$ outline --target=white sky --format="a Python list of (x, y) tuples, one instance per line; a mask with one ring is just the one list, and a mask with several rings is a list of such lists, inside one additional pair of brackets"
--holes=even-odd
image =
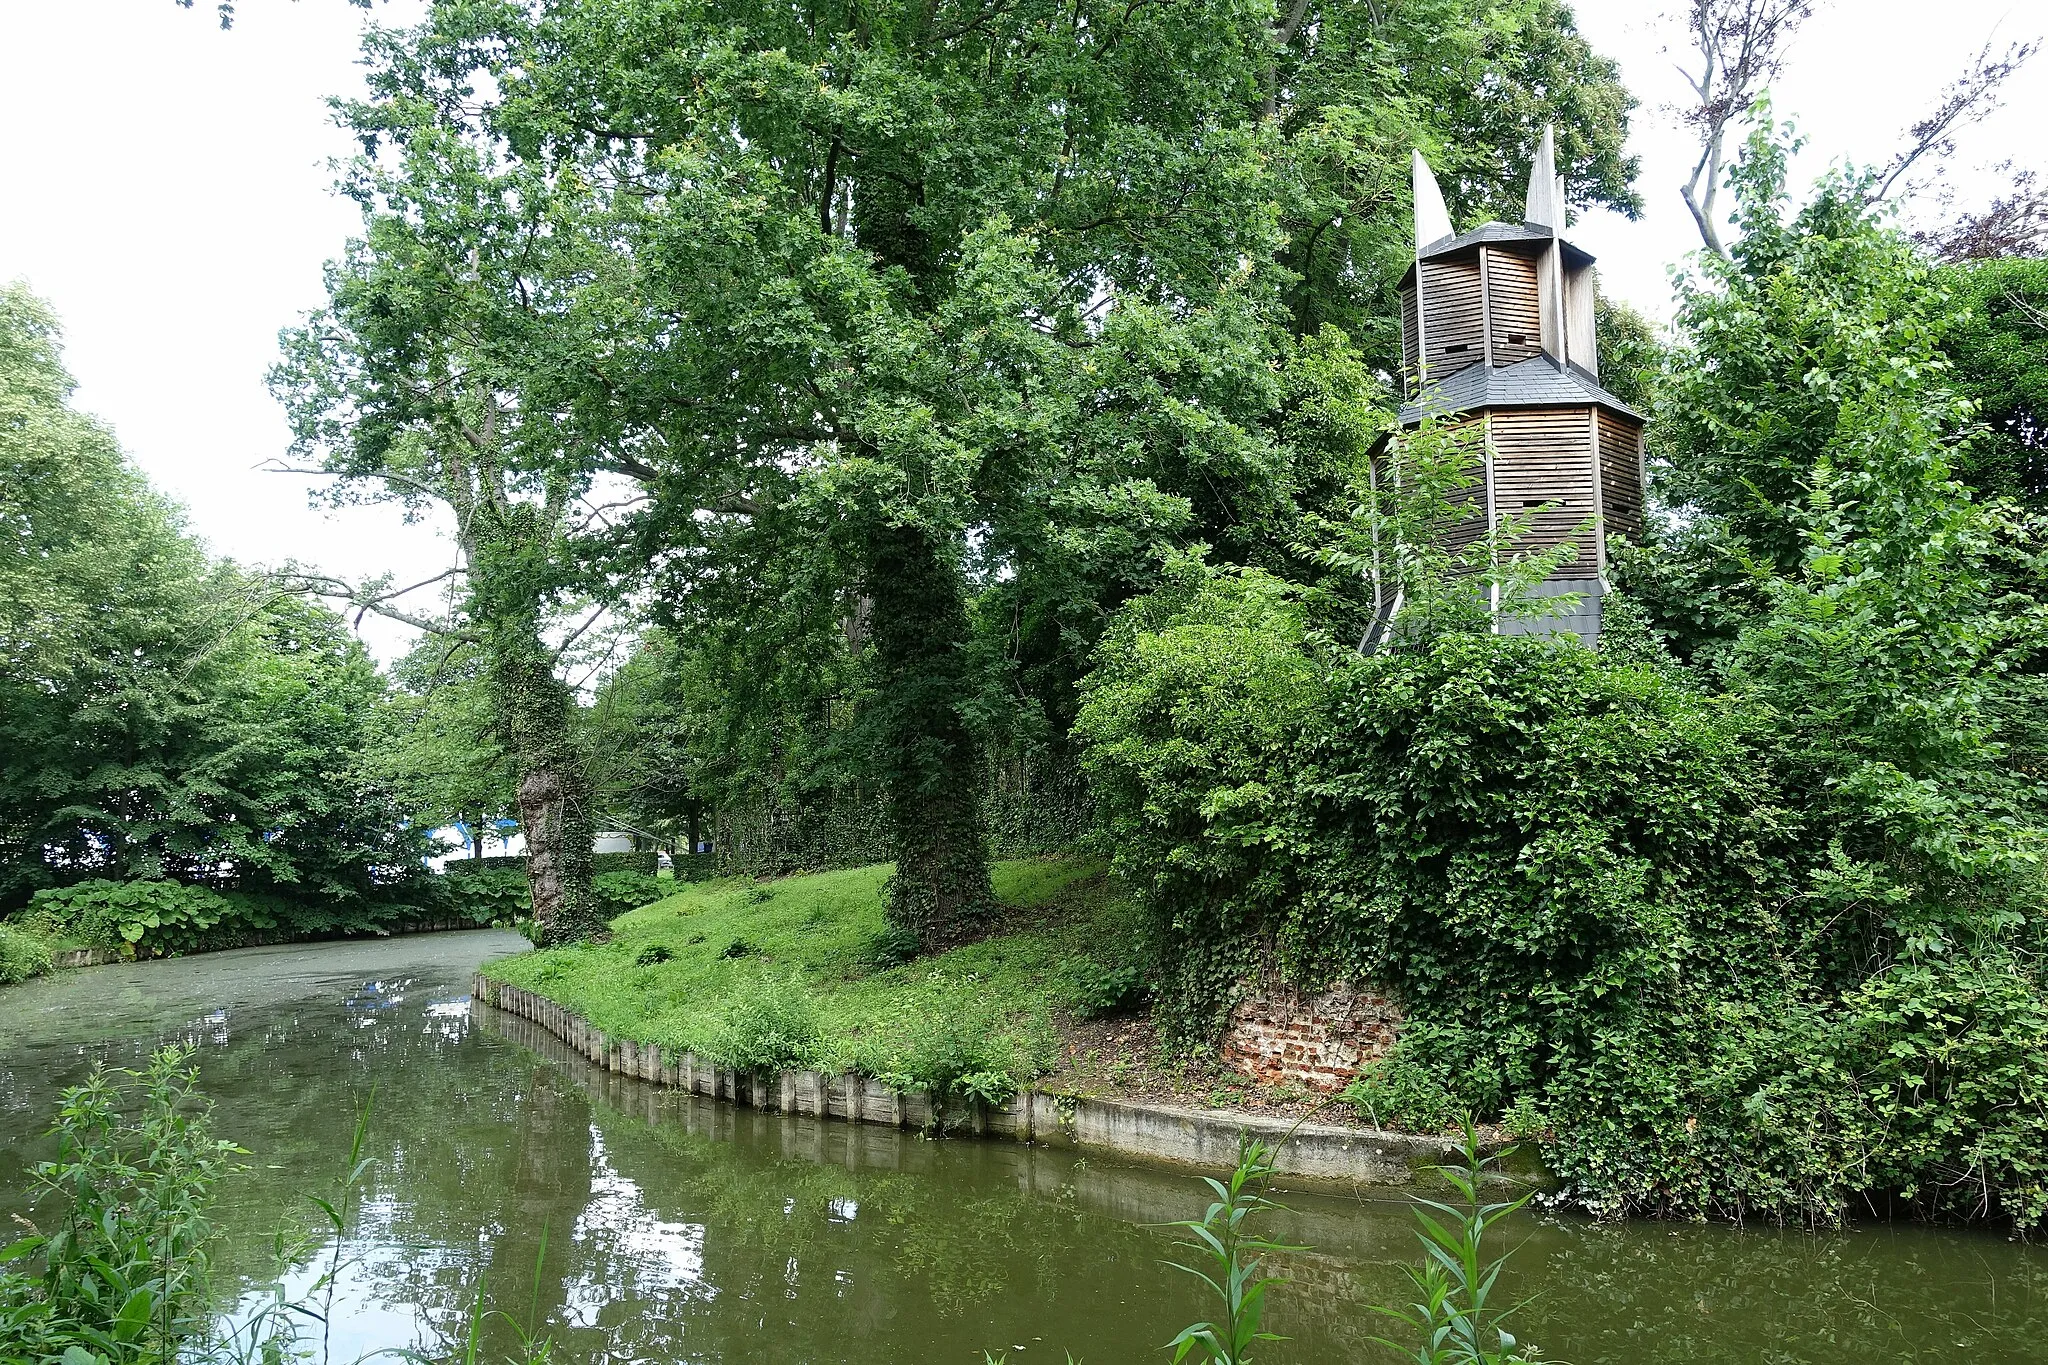
[[(1791, 168), (1795, 191), (1843, 158), (1864, 166), (1882, 163), (1899, 147), (1899, 134), (1931, 109), (1940, 93), (1990, 38), (2000, 51), (2009, 42), (2048, 34), (2048, 0), (1823, 0), (1796, 40), (1785, 76), (1771, 92), (1778, 120), (1793, 119), (1807, 146)], [(1670, 314), (1668, 266), (1699, 246), (1697, 231), (1678, 193), (1698, 152), (1670, 110), (1691, 94), (1674, 64), (1686, 56), (1680, 25), (1662, 14), (1685, 8), (1676, 0), (1571, 0), (1582, 29), (1598, 50), (1620, 62), (1625, 82), (1641, 102), (1632, 119), (1631, 149), (1643, 159), (1638, 185), (1647, 212), (1636, 223), (1606, 212), (1572, 228), (1571, 239), (1598, 257), (1603, 290), (1662, 320)], [(1988, 169), (2003, 160), (2048, 171), (2048, 53), (2043, 53), (2008, 82), (2004, 108), (1961, 135), (1948, 174), (1964, 207), (1984, 207), (1999, 184)]]
[[(263, 385), (278, 330), (321, 301), (321, 268), (356, 224), (354, 207), (330, 196), (327, 163), (350, 149), (326, 115), (325, 97), (359, 89), (356, 39), (366, 16), (342, 0), (241, 0), (235, 29), (219, 31), (208, 0), (188, 12), (167, 0), (0, 0), (0, 280), (25, 279), (62, 317), (81, 405), (105, 418), (155, 484), (189, 508), (192, 526), (217, 552), (251, 564), (297, 559), (345, 576), (433, 574), (448, 563), (448, 547), (387, 509), (309, 510), (307, 480), (253, 471), (284, 451), (289, 433)], [(1837, 158), (1877, 163), (1986, 38), (2033, 38), (2048, 28), (2045, 0), (1948, 0), (1936, 9), (1910, 0), (1826, 0), (1800, 37), (1788, 74), (1775, 93), (1780, 116), (1796, 118), (1810, 146), (1794, 177), (1806, 179)], [(1621, 66), (1640, 100), (1631, 145), (1643, 156), (1644, 221), (1600, 215), (1574, 228), (1573, 239), (1600, 257), (1604, 288), (1659, 318), (1670, 312), (1666, 268), (1697, 244), (1676, 188), (1690, 168), (1689, 145), (1666, 111), (1686, 93), (1663, 48), (1676, 32), (1658, 21), (1656, 0), (1577, 0), (1582, 29)], [(1953, 170), (1966, 203), (1987, 199), (1993, 182), (1980, 169), (2007, 158), (2048, 169), (2048, 55), (2014, 82), (2005, 111), (1966, 134)], [(371, 644), (386, 656), (403, 640), (403, 628), (366, 623)], [(375, 11), (393, 22), (419, 12), (419, 0), (398, 0)]]

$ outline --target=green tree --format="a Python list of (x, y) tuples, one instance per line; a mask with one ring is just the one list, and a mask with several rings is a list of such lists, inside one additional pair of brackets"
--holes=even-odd
[(1284, 188), (1278, 201), (1286, 300), (1292, 329), (1302, 336), (1333, 324), (1352, 337), (1381, 372), (1398, 373), (1400, 347), (1395, 283), (1414, 257), (1409, 188), (1410, 148), (1421, 147), (1435, 167), (1456, 226), (1469, 227), (1489, 218), (1519, 221), (1530, 153), (1547, 123), (1556, 127), (1559, 161), (1575, 208), (1603, 205), (1635, 215), (1641, 206), (1633, 185), (1638, 162), (1624, 151), (1633, 104), (1613, 62), (1593, 51), (1562, 0), (1431, 0), (1390, 5), (1285, 0), (1270, 18), (1272, 57), (1258, 84), (1258, 112), (1275, 132)]
[[(347, 187), (363, 206), (366, 232), (328, 272), (328, 305), (288, 334), (271, 383), (295, 425), (294, 453), (339, 478), (337, 497), (396, 501), (413, 514), (439, 507), (452, 523), (458, 563), (424, 583), (395, 588), (387, 581), (355, 585), (300, 571), (290, 581), (418, 627), (445, 644), (474, 648), (495, 709), (500, 742), (513, 759), (536, 921), (547, 943), (580, 939), (604, 928), (590, 885), (594, 825), (589, 784), (574, 742), (575, 691), (562, 673), (566, 651), (615, 601), (621, 587), (607, 556), (609, 523), (600, 477), (631, 462), (609, 457), (566, 421), (548, 389), (552, 369), (578, 339), (564, 294), (575, 274), (573, 262), (545, 260), (549, 250), (573, 257), (578, 243), (548, 234), (573, 190), (559, 191), (541, 176), (501, 171), (490, 148), (443, 135), (436, 111), (393, 94), (407, 74), (384, 72), (380, 98), (342, 111), (367, 143), (382, 139), (395, 150), (388, 162), (368, 153), (351, 168)], [(409, 593), (449, 584), (441, 609), (425, 611), (405, 604)]]
[(1601, 296), (1595, 302), (1595, 323), (1598, 355), (1601, 359), (1600, 384), (1626, 404), (1647, 415), (1656, 408), (1656, 383), (1665, 366), (1666, 346), (1655, 324), (1624, 301)]
[(602, 680), (582, 714), (580, 734), (597, 800), (609, 823), (658, 837), (674, 851), (692, 852), (703, 836), (706, 805), (701, 792), (699, 742), (705, 721), (703, 681), (695, 660), (684, 656), (671, 634), (651, 630), (640, 639), (626, 661)]
[(1862, 176), (1830, 175), (1798, 211), (1789, 210), (1785, 179), (1789, 139), (1764, 121), (1729, 174), (1743, 235), (1725, 258), (1709, 256), (1681, 294), (1680, 326), (1685, 338), (1661, 381), (1662, 486), (1694, 520), (1664, 552), (1631, 561), (1630, 574), (1659, 606), (1718, 578), (1735, 587), (1711, 626), (1733, 640), (1721, 657), (1728, 683), (1773, 707), (1785, 758), (1815, 793), (1817, 827), (1829, 829), (1842, 875), (1826, 884), (1880, 921), (1868, 933), (1908, 940), (1949, 929), (1907, 925), (1924, 912), (1941, 924), (1998, 883), (2025, 842), (2012, 790), (1996, 779), (2003, 758), (1991, 701), (2042, 643), (2038, 606), (2004, 592), (1997, 565), (2036, 533), (1974, 500), (1963, 476), (1985, 440), (1943, 346), (1962, 311), (1911, 243), (1879, 221)]
[(2013, 499), (2034, 513), (2048, 511), (2048, 259), (2036, 257), (1976, 261), (1944, 267), (1935, 276), (1948, 294), (1956, 316), (1941, 338), (1942, 351), (1952, 366), (1956, 387), (1975, 404), (1975, 416), (1987, 429), (1965, 452), (1956, 475), (1983, 496)]
[(0, 778), (0, 901), (18, 901), (39, 887), (92, 876), (195, 879), (346, 903), (373, 896), (417, 859), (418, 849), (400, 834), (400, 811), (360, 762), (385, 685), (336, 617), (280, 596), (266, 579), (209, 560), (183, 529), (178, 511), (146, 486), (105, 429), (71, 408), (54, 318), (19, 287), (0, 291), (0, 519), (10, 542), (0, 561)]
[(435, 826), (463, 822), (475, 831), (474, 851), (481, 856), (481, 829), (501, 818), (516, 818), (518, 778), (506, 748), (481, 650), (464, 641), (428, 637), (391, 666), (394, 689), (382, 713), (368, 761), (416, 817)]
[(1328, 455), (1297, 463), (1271, 429), (1290, 392), (1291, 334), (1314, 334), (1398, 275), (1406, 197), (1390, 194), (1418, 132), (1447, 158), (1461, 212), (1507, 201), (1537, 126), (1556, 119), (1586, 197), (1628, 203), (1619, 131), (1628, 99), (1556, 4), (1525, 0), (1366, 11), (1356, 7), (900, 6), (781, 10), (744, 6), (440, 6), (434, 23), (380, 56), (395, 103), (435, 111), (447, 135), (504, 148), (580, 207), (549, 230), (608, 247), (581, 277), (579, 313), (605, 329), (560, 376), (556, 412), (634, 453), (656, 495), (651, 542), (729, 550), (686, 567), (744, 576), (747, 549), (785, 537), (722, 534), (715, 522), (779, 515), (834, 572), (831, 609), (864, 676), (863, 709), (898, 854), (891, 913), (927, 944), (973, 932), (990, 910), (979, 780), (988, 739), (1014, 707), (1062, 734), (1088, 646), (1114, 603), (1153, 584), (1166, 549), (1199, 538), (1236, 560), (1290, 544), (1298, 491), (1340, 498), (1345, 477)]

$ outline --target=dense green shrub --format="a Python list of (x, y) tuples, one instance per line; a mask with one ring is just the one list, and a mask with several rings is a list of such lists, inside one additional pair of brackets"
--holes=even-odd
[(1142, 1002), (1145, 992), (1144, 973), (1134, 961), (1111, 966), (1089, 958), (1080, 958), (1068, 965), (1066, 976), (1074, 1010), (1081, 1018), (1095, 1018), (1124, 1013), (1134, 1009)]
[(812, 1067), (823, 1052), (823, 1029), (815, 1001), (802, 983), (762, 977), (729, 1001), (709, 1053), (717, 1064), (737, 1070), (763, 1074)]
[(1211, 1039), (1249, 973), (1264, 960), (1292, 978), (1371, 978), (1400, 987), (1413, 1005), (1494, 1000), (1511, 1015), (1547, 1015), (1564, 1005), (1664, 989), (1683, 971), (1718, 976), (1750, 970), (1730, 952), (1729, 933), (1776, 935), (1789, 829), (1747, 739), (1741, 709), (1687, 690), (1652, 668), (1609, 667), (1593, 654), (1531, 637), (1445, 635), (1430, 651), (1319, 655), (1292, 600), (1263, 575), (1207, 574), (1156, 622), (1112, 639), (1082, 715), (1107, 835), (1122, 871), (1160, 907), (1164, 1018), (1183, 1043)]
[(525, 911), (527, 886), (523, 873), (469, 873), (456, 877), (408, 879), (388, 897), (302, 901), (278, 895), (227, 891), (169, 881), (88, 881), (38, 892), (16, 924), (50, 939), (103, 948), (130, 947), (143, 957), (211, 950), (282, 939), (378, 935), (424, 923), (452, 919), (478, 926), (509, 923)]
[[(1400, 997), (1410, 1019), (1396, 1053), (1363, 1075), (1347, 1097), (1375, 1121), (1439, 1131), (1469, 1112), (1552, 1133), (1549, 1160), (1567, 1199), (1601, 1211), (1836, 1216), (1853, 1197), (1896, 1197), (1933, 1212), (2041, 1218), (2048, 1063), (2040, 1022), (2048, 1005), (2023, 944), (2040, 942), (2020, 873), (1949, 828), (1960, 815), (1925, 781), (1872, 814), (1842, 789), (1816, 780), (1816, 742), (1773, 688), (1712, 695), (1670, 663), (1619, 664), (1567, 641), (1448, 634), (1427, 648), (1361, 656), (1318, 644), (1287, 589), (1256, 574), (1203, 570), (1133, 612), (1105, 650), (1082, 716), (1108, 844), (1151, 909), (1163, 1033), (1180, 1048), (1213, 1043), (1240, 990), (1266, 972), (1303, 985), (1370, 979)], [(1979, 923), (2010, 926), (1979, 953), (1947, 952)], [(1944, 841), (1951, 863), (1914, 859), (1917, 844)]]
[(672, 884), (666, 885), (650, 873), (630, 870), (600, 872), (593, 880), (593, 890), (599, 906), (599, 913), (607, 921), (627, 912), (661, 899), (671, 889)]
[(524, 867), (488, 866), (478, 868), (469, 863), (452, 863), (433, 885), (434, 902), (445, 916), (479, 926), (510, 924), (530, 914), (531, 898), (529, 882)]
[(674, 880), (678, 882), (696, 882), (708, 880), (717, 875), (717, 855), (713, 853), (676, 854), (672, 859)]
[(2048, 1216), (2048, 995), (2039, 976), (2024, 974), (2003, 955), (1897, 965), (1849, 994), (1833, 1041), (1838, 1064), (1852, 1076), (1859, 1098), (1859, 1149), (1868, 1153), (1868, 1184), (1953, 1216), (2003, 1216), (2027, 1226)]
[(31, 901), (29, 916), (61, 937), (93, 947), (118, 947), (126, 943), (147, 954), (188, 951), (232, 941), (235, 937), (276, 928), (277, 918), (256, 898), (232, 899), (207, 888), (169, 881), (93, 881), (36, 892)]
[(0, 923), (0, 985), (14, 984), (48, 972), (52, 966), (52, 944), (49, 938), (26, 925), (15, 923)]
[(1029, 1056), (1030, 1044), (993, 1011), (962, 1010), (945, 1016), (921, 1019), (897, 1033), (894, 1056), (885, 1064), (862, 1066), (898, 1088), (923, 1090), (938, 1107), (1004, 1104), (1015, 1094), (1021, 1082), (1050, 1068)]
[[(429, 901), (438, 911), (434, 918), (454, 918), (477, 926), (509, 924), (529, 914), (532, 894), (523, 857), (450, 860), (442, 876), (432, 879)], [(600, 866), (592, 885), (600, 916), (606, 920), (659, 899), (671, 888), (640, 867), (654, 859), (652, 854), (592, 855)], [(607, 867), (606, 860), (626, 860), (631, 865)]]

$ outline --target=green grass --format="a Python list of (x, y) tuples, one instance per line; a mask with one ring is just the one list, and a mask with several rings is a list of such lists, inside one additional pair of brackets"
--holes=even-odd
[(51, 968), (52, 955), (66, 946), (57, 942), (50, 937), (18, 924), (0, 923), (0, 985), (17, 983), (48, 972)]
[(561, 1002), (610, 1035), (743, 1067), (807, 1066), (853, 1070), (939, 1093), (997, 1098), (1054, 1066), (1060, 1044), (1054, 1024), (1083, 998), (1082, 963), (1114, 968), (1137, 960), (1138, 924), (1134, 907), (1112, 889), (1097, 862), (1054, 858), (997, 864), (993, 882), (1007, 912), (1001, 933), (943, 954), (885, 967), (875, 957), (886, 928), (880, 895), (889, 865), (762, 882), (740, 879), (698, 883), (613, 921), (613, 942), (532, 952), (489, 964), (486, 975)]

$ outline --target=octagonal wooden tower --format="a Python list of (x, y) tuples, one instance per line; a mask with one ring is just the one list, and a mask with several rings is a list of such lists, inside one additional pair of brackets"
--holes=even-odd
[(1530, 533), (1520, 544), (1539, 549), (1575, 541), (1578, 553), (1543, 585), (1545, 595), (1580, 594), (1579, 605), (1568, 612), (1540, 618), (1496, 617), (1496, 630), (1513, 633), (1570, 631), (1590, 645), (1598, 641), (1608, 533), (1640, 538), (1644, 516), (1643, 418), (1600, 386), (1594, 322), (1597, 288), (1592, 256), (1562, 239), (1565, 198), (1550, 130), (1546, 129), (1531, 172), (1522, 223), (1490, 222), (1462, 235), (1453, 233), (1438, 183), (1419, 150), (1413, 159), (1417, 259), (1400, 284), (1403, 330), (1404, 427), (1416, 425), (1426, 414), (1484, 423), (1485, 459), (1469, 539), (1507, 515), (1534, 511)]

